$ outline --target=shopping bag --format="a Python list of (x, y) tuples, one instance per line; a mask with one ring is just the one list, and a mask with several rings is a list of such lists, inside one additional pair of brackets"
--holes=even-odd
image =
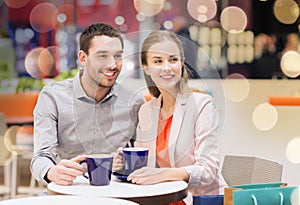
[(280, 187), (286, 187), (287, 185), (287, 183), (282, 182), (278, 182), (276, 183), (271, 183), (253, 184), (249, 184), (241, 185), (226, 187), (224, 190), (224, 205), (235, 205), (237, 204), (233, 204), (233, 191), (240, 190), (245, 190), (252, 189), (250, 190), (257, 189), (264, 189)]
[(276, 188), (257, 189), (237, 190), (233, 191), (233, 205), (290, 205), (295, 204), (293, 205), (299, 204), (298, 201), (298, 187), (280, 187)]
[(224, 195), (205, 195), (201, 196), (193, 196), (193, 205), (223, 205), (223, 203)]

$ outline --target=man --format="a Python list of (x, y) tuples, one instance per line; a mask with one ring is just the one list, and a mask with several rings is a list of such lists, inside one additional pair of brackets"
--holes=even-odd
[(78, 163), (84, 159), (84, 154), (101, 153), (111, 153), (116, 151), (120, 147), (125, 147), (130, 140), (134, 139), (135, 131), (137, 123), (137, 115), (140, 105), (144, 103), (144, 99), (142, 95), (135, 95), (120, 85), (116, 80), (121, 70), (122, 65), (123, 41), (120, 31), (110, 25), (101, 23), (91, 25), (84, 30), (80, 37), (80, 49), (78, 53), (78, 59), (83, 67), (74, 78), (59, 82), (53, 83), (44, 87), (39, 96), (38, 101), (34, 110), (34, 155), (31, 162), (31, 171), (34, 177), (40, 181), (47, 183), (52, 181), (61, 185), (70, 185), (75, 178), (83, 174), (83, 166)]

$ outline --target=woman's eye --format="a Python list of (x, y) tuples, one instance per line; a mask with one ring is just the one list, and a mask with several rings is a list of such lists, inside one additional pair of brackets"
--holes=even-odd
[(117, 59), (121, 59), (122, 57), (122, 55), (120, 54), (114, 55), (114, 58)]
[(170, 61), (171, 63), (175, 63), (179, 61), (179, 59), (174, 57), (175, 58), (171, 58)]

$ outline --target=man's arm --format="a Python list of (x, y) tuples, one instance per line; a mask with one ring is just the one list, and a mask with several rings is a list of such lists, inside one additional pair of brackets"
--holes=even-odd
[(40, 93), (37, 103), (34, 110), (34, 155), (31, 161), (31, 171), (33, 175), (38, 181), (42, 181), (45, 183), (44, 177), (49, 168), (53, 166), (57, 163), (56, 160), (57, 152), (56, 154), (57, 138), (57, 122), (56, 118), (57, 114), (55, 103), (51, 96), (51, 92), (49, 92), (49, 88), (45, 87)]

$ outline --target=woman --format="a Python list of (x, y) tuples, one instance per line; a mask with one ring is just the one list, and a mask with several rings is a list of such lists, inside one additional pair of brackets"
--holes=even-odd
[(149, 91), (155, 98), (141, 106), (139, 113), (139, 123), (137, 129), (137, 135), (135, 146), (140, 147), (149, 147), (148, 167), (137, 170), (129, 175), (127, 179), (137, 184), (152, 184), (166, 181), (183, 180), (189, 183), (189, 196), (185, 200), (173, 204), (191, 204), (191, 195), (207, 195), (223, 193), (224, 188), (226, 184), (219, 171), (219, 147), (218, 114), (212, 97), (205, 93), (194, 90), (188, 87), (187, 82), (187, 69), (184, 63), (184, 55), (181, 43), (175, 34), (166, 30), (162, 31), (158, 30), (149, 34), (142, 44), (141, 57), (141, 61), (147, 86)]

